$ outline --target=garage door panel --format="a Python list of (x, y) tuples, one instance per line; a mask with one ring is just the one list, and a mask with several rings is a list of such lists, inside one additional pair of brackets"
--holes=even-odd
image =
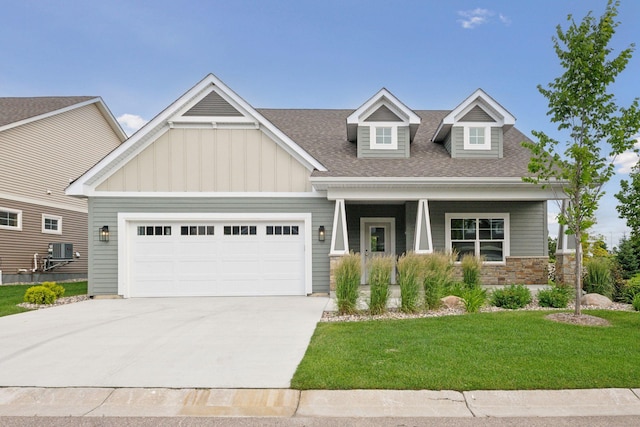
[[(305, 243), (303, 222), (254, 221), (248, 222), (213, 221), (193, 223), (186, 221), (164, 221), (158, 224), (132, 223), (129, 275), (131, 296), (205, 296), (276, 295), (305, 295)], [(140, 235), (140, 227), (155, 233), (160, 232), (164, 235)]]

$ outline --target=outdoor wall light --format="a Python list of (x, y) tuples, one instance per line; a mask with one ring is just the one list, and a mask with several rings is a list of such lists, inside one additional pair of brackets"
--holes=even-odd
[(109, 240), (109, 227), (105, 225), (105, 226), (99, 228), (99, 241), (106, 242), (110, 241)]
[(322, 242), (325, 241), (325, 228), (322, 224), (319, 228), (318, 233), (318, 240)]

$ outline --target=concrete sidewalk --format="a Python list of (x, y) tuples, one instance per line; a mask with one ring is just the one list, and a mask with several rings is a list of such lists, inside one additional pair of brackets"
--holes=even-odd
[(302, 391), (287, 389), (155, 389), (133, 388), (26, 388), (8, 387), (0, 389), (0, 417), (186, 417), (278, 417), (283, 418), (300, 417), (315, 418), (330, 417), (334, 418), (345, 417), (371, 418), (390, 417), (437, 418), (450, 417), (571, 417), (596, 416), (640, 416), (640, 389), (607, 389), (532, 391), (478, 391), (460, 392), (452, 391), (348, 390), (330, 391), (320, 390)]

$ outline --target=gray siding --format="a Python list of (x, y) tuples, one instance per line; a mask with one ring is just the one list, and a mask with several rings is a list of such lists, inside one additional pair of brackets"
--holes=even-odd
[(547, 252), (546, 203), (534, 201), (530, 202), (494, 202), (490, 201), (482, 202), (447, 201), (430, 201), (429, 205), (433, 240), (435, 250), (445, 250), (445, 213), (510, 213), (510, 256), (544, 256)]
[(366, 205), (354, 204), (352, 205), (346, 204), (346, 215), (348, 235), (349, 249), (355, 252), (360, 252), (360, 219), (363, 217), (384, 217), (395, 218), (396, 254), (403, 254), (406, 250), (405, 219), (405, 205)]
[(475, 107), (470, 110), (467, 114), (460, 119), (461, 122), (495, 122), (495, 120), (480, 107), (476, 105)]
[[(117, 216), (118, 212), (152, 212), (181, 213), (186, 212), (279, 213), (283, 212), (300, 213), (310, 212), (312, 216), (312, 237), (313, 247), (312, 264), (312, 292), (329, 292), (329, 253), (331, 238), (334, 208), (334, 203), (321, 198), (144, 198), (90, 198), (89, 203), (90, 218), (89, 227), (89, 255), (91, 260), (89, 268), (89, 295), (117, 294), (118, 268), (118, 237)], [(109, 225), (110, 239), (107, 243), (98, 241), (98, 228)], [(325, 242), (318, 242), (317, 231), (320, 225), (325, 225), (326, 237)]]
[(211, 92), (183, 115), (186, 116), (207, 116), (230, 117), (242, 117), (242, 113), (239, 112), (216, 92)]
[(445, 144), (452, 156), (456, 158), (475, 158), (479, 159), (486, 158), (501, 158), (503, 150), (503, 132), (502, 128), (494, 127), (491, 128), (491, 150), (464, 150), (464, 128), (459, 126), (454, 126), (451, 130), (450, 134)]
[(403, 121), (387, 107), (383, 105), (365, 119), (365, 122), (388, 122)]
[(398, 146), (397, 150), (373, 150), (370, 148), (371, 144), (370, 128), (367, 126), (358, 126), (357, 148), (358, 158), (408, 158), (410, 155), (410, 134), (408, 126), (398, 127), (397, 129), (398, 133), (397, 138)]

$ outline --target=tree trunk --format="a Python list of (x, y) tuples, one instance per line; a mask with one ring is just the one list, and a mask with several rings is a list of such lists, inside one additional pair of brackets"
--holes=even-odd
[(577, 316), (581, 315), (581, 308), (582, 286), (582, 256), (581, 235), (581, 231), (578, 230), (574, 235), (575, 239), (576, 252), (575, 253), (575, 307), (574, 314)]

